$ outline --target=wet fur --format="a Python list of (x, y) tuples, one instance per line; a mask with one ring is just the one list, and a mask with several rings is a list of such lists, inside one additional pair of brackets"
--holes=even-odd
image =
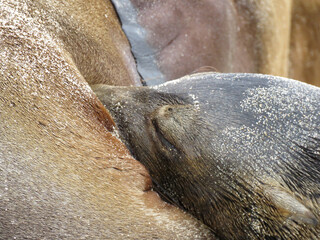
[(110, 111), (116, 122), (123, 140), (136, 158), (146, 166), (150, 173), (156, 190), (169, 201), (191, 213), (210, 227), (222, 239), (306, 239), (315, 238), (320, 235), (319, 221), (320, 135), (320, 118), (319, 113), (320, 89), (288, 79), (252, 74), (198, 74), (153, 88), (112, 88), (102, 85), (94, 87), (96, 94)]
[(150, 178), (144, 167), (131, 157), (127, 149), (114, 135), (114, 123), (110, 115), (96, 97), (87, 82), (102, 82), (110, 84), (133, 84), (130, 66), (123, 54), (130, 49), (121, 31), (120, 25), (110, 3), (103, 0), (45, 1), (1, 0), (0, 7), (0, 190), (0, 239), (173, 239), (203, 239), (214, 238), (204, 225), (192, 217), (165, 203), (150, 189)]

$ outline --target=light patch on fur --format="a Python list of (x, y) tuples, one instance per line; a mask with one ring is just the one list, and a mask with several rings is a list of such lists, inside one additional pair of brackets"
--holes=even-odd
[[(314, 91), (307, 91), (314, 87), (313, 86), (301, 83), (301, 87), (298, 88), (295, 84), (298, 82), (292, 80), (282, 79), (281, 80), (284, 85), (279, 85), (279, 80), (271, 78), (269, 81), (271, 87), (265, 88), (255, 88), (249, 89), (245, 92), (246, 97), (240, 104), (244, 112), (252, 113), (257, 119), (256, 125), (262, 126), (271, 134), (278, 137), (285, 136), (289, 139), (295, 139), (297, 144), (303, 145), (304, 138), (296, 136), (301, 136), (319, 138), (318, 132), (316, 131), (310, 132), (310, 129), (318, 129), (319, 127), (317, 123), (320, 118), (320, 113), (318, 112), (316, 107), (319, 103), (319, 93)], [(272, 123), (283, 123), (283, 125), (276, 125)]]
[[(203, 73), (197, 73), (189, 75), (187, 75), (178, 79), (169, 81), (164, 83), (160, 85), (152, 86), (150, 86), (151, 89), (155, 89), (156, 90), (161, 89), (164, 87), (169, 87), (173, 85), (178, 85), (182, 83), (194, 80), (195, 81), (201, 81), (202, 79), (206, 79), (212, 77), (212, 74), (216, 74), (213, 72), (207, 72)], [(218, 76), (215, 76), (216, 79), (220, 78), (219, 74), (216, 75)], [(191, 88), (192, 90), (192, 85)]]
[[(90, 88), (87, 84), (81, 83), (78, 79), (83, 77), (78, 72), (72, 71), (70, 65), (73, 65), (73, 60), (63, 50), (63, 43), (53, 34), (48, 31), (45, 26), (49, 23), (57, 29), (61, 29), (57, 22), (45, 13), (33, 7), (31, 2), (2, 0), (0, 6), (0, 53), (1, 59), (0, 66), (0, 75), (5, 76), (14, 71), (19, 71), (21, 83), (27, 91), (29, 83), (27, 80), (35, 74), (40, 82), (38, 88), (46, 88), (47, 84), (41, 84), (41, 82), (47, 81), (52, 73), (61, 75), (61, 79), (65, 79), (65, 85), (83, 96), (90, 94), (92, 92)], [(62, 55), (68, 62), (62, 61)], [(30, 94), (37, 95), (37, 90)], [(81, 84), (81, 92), (77, 90)], [(40, 16), (47, 16), (45, 18)]]
[[(320, 114), (317, 110), (319, 95), (319, 91), (310, 91), (314, 86), (289, 79), (267, 76), (268, 86), (266, 87), (250, 88), (245, 91), (243, 100), (240, 103), (240, 107), (244, 113), (254, 116), (255, 122), (250, 126), (244, 124), (240, 127), (226, 127), (223, 132), (223, 137), (221, 146), (222, 152), (234, 152), (237, 156), (238, 161), (242, 159), (254, 159), (247, 167), (254, 171), (259, 172), (262, 166), (266, 169), (274, 164), (281, 164), (281, 161), (287, 160), (292, 157), (289, 153), (283, 151), (282, 144), (286, 144), (288, 149), (300, 151), (298, 147), (307, 145), (310, 138), (320, 138), (319, 131), (310, 131), (310, 129), (319, 129), (318, 123), (320, 118)], [(274, 140), (278, 140), (280, 145), (274, 144)], [(297, 83), (302, 86), (297, 88)]]

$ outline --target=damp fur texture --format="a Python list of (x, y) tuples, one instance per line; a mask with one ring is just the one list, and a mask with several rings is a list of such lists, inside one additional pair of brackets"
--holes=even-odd
[(192, 75), (154, 87), (126, 87), (122, 88), (98, 85), (93, 88), (97, 95), (113, 116), (120, 131), (120, 135), (135, 157), (145, 165), (149, 171), (155, 188), (163, 198), (189, 212), (208, 225), (220, 239), (315, 239), (320, 233), (319, 225), (320, 163), (320, 89), (291, 79), (255, 74), (208, 74)]

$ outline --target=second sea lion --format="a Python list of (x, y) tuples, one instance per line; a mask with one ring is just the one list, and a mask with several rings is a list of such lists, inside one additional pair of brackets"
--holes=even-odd
[(112, 87), (104, 85), (97, 85), (93, 87), (97, 95), (113, 116), (120, 131), (120, 136), (135, 157), (145, 165), (149, 171), (155, 188), (164, 198), (192, 214), (210, 227), (220, 239), (316, 239), (320, 234), (319, 222), (320, 166), (320, 89), (294, 80), (257, 74), (196, 74), (155, 87)]

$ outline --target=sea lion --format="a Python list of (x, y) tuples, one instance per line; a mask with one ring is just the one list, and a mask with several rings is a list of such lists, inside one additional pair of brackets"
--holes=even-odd
[(203, 69), (203, 65), (220, 72), (255, 72), (293, 78), (320, 86), (320, 47), (318, 43), (320, 36), (320, 0), (261, 0), (257, 1), (249, 0), (205, 0), (199, 1), (185, 0), (112, 0), (122, 23), (123, 29), (131, 44), (133, 54), (137, 62), (138, 70), (147, 85), (152, 85), (184, 76)]
[(208, 66), (220, 72), (256, 72), (260, 73), (287, 76), (291, 12), (291, 0), (261, 0), (257, 1), (247, 0), (205, 0), (199, 1), (185, 0), (112, 0), (122, 23), (122, 27), (131, 44), (133, 54), (137, 62), (138, 70), (147, 85), (152, 85), (181, 77), (199, 70), (204, 66)]
[(320, 35), (320, 0), (311, 0), (307, 1), (301, 0), (295, 0), (292, 2), (290, 40), (290, 48), (289, 57), (290, 61), (289, 76), (291, 78), (298, 79), (320, 87), (320, 47), (319, 43)]
[(146, 169), (130, 155), (126, 147), (113, 134), (113, 120), (87, 83), (102, 83), (118, 85), (136, 85), (135, 63), (130, 61), (130, 47), (123, 34), (115, 13), (110, 2), (103, 0), (88, 1), (84, 0), (39, 0), (35, 1), (17, 0), (0, 0), (0, 200), (0, 239), (72, 239), (203, 239), (214, 238), (206, 226), (179, 209), (163, 202), (149, 187), (151, 181)]
[(93, 86), (93, 90), (112, 115), (117, 125), (121, 138), (136, 158), (145, 165), (151, 175), (154, 187), (165, 199), (189, 212), (209, 226), (220, 239), (317, 239), (320, 235), (319, 221), (320, 167), (320, 88), (285, 78), (254, 74), (226, 74), (212, 73), (192, 75), (154, 87), (112, 87), (104, 85)]

